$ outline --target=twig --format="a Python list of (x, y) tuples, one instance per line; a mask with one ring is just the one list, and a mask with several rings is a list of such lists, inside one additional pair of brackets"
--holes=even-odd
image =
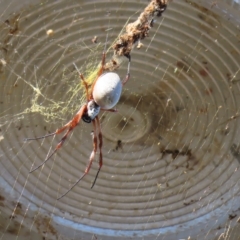
[(148, 34), (153, 25), (154, 16), (160, 17), (167, 7), (168, 0), (152, 0), (140, 15), (136, 21), (132, 23), (129, 23), (126, 27), (126, 32), (123, 34), (118, 38), (113, 46), (114, 54), (111, 60), (105, 64), (105, 70), (109, 70), (112, 71), (119, 67), (121, 60), (120, 60), (122, 56), (130, 57), (129, 56), (133, 47), (136, 42), (138, 42), (148, 36)]

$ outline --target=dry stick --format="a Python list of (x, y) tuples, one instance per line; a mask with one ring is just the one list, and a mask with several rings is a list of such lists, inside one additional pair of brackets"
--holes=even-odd
[(114, 54), (111, 60), (105, 64), (105, 70), (108, 70), (112, 71), (118, 68), (121, 62), (120, 58), (123, 56), (129, 57), (130, 54), (133, 47), (136, 42), (138, 42), (148, 36), (149, 31), (153, 25), (153, 17), (155, 16), (160, 17), (167, 7), (167, 4), (169, 0), (152, 0), (140, 15), (136, 21), (127, 25), (126, 28), (126, 32), (123, 34), (118, 38), (113, 46)]

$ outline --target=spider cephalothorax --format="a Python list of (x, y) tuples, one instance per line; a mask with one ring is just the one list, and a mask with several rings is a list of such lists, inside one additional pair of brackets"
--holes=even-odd
[(87, 109), (85, 113), (83, 114), (82, 119), (83, 121), (87, 123), (91, 123), (96, 117), (99, 113), (100, 111), (100, 107), (94, 100), (90, 100), (87, 104)]
[(130, 64), (131, 60), (130, 55), (126, 57), (129, 59), (127, 75), (122, 82), (120, 78), (117, 73), (111, 72), (103, 73), (105, 62), (106, 54), (104, 50), (102, 57), (101, 66), (97, 74), (96, 80), (93, 83), (90, 89), (82, 74), (78, 70), (75, 64), (74, 65), (77, 70), (82, 81), (85, 87), (87, 99), (87, 103), (82, 106), (72, 120), (62, 127), (58, 129), (54, 132), (41, 137), (33, 138), (27, 138), (26, 141), (35, 140), (41, 139), (59, 134), (66, 130), (66, 132), (61, 139), (52, 153), (46, 157), (46, 159), (38, 166), (29, 172), (34, 171), (45, 164), (53, 155), (57, 150), (61, 148), (69, 134), (78, 124), (81, 119), (87, 123), (93, 123), (93, 150), (90, 156), (89, 163), (84, 172), (82, 176), (75, 182), (71, 188), (66, 191), (59, 199), (66, 195), (90, 170), (93, 161), (99, 145), (99, 167), (95, 178), (92, 184), (91, 189), (95, 183), (103, 163), (102, 152), (102, 147), (103, 143), (102, 138), (102, 134), (98, 115), (100, 110), (105, 111), (115, 112), (116, 110), (112, 108), (117, 104), (120, 98), (122, 90), (122, 86), (129, 80), (130, 76)]

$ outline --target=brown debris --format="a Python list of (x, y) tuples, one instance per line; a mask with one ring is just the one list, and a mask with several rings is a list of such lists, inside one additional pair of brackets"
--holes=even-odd
[[(167, 4), (168, 0), (152, 0), (140, 15), (136, 21), (132, 23), (129, 23), (126, 27), (126, 32), (119, 37), (113, 46), (113, 47), (115, 58), (118, 57), (124, 56), (129, 57), (131, 51), (135, 43), (138, 42), (148, 36), (149, 30), (153, 27), (154, 17), (155, 16), (160, 17), (167, 7)], [(113, 65), (111, 69), (117, 69)]]
[(96, 44), (98, 41), (98, 37), (96, 36), (94, 36), (91, 41), (93, 41), (91, 42)]
[(130, 23), (126, 26), (126, 30), (116, 41), (113, 46), (114, 53), (112, 59), (107, 62), (104, 67), (104, 70), (110, 71), (114, 71), (121, 65), (123, 56), (129, 58), (131, 52), (135, 43), (138, 43), (137, 48), (141, 48), (143, 45), (141, 42), (141, 40), (148, 36), (149, 31), (153, 26), (155, 16), (160, 17), (167, 7), (167, 3), (171, 0), (151, 0), (147, 7), (143, 11), (135, 22)]

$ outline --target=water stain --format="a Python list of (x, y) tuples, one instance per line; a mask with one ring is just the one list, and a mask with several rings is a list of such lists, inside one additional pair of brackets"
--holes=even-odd
[(55, 229), (51, 223), (51, 218), (47, 216), (43, 216), (39, 215), (39, 217), (38, 215), (35, 221), (35, 224), (37, 229), (40, 234), (50, 234), (57, 237), (58, 234), (56, 229)]

